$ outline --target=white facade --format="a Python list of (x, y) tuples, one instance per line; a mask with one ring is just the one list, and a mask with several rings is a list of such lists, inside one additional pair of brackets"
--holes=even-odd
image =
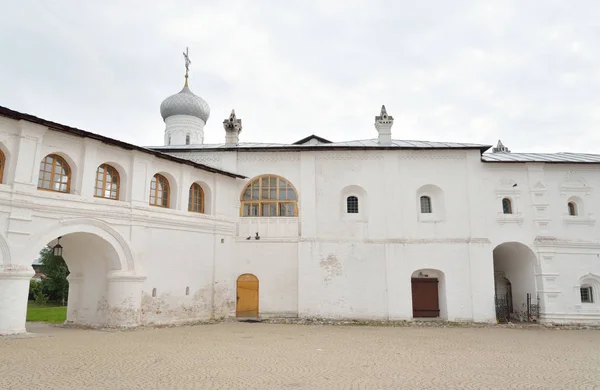
[[(496, 322), (494, 293), (503, 294), (510, 281), (514, 311), (523, 311), (527, 293), (540, 297), (542, 322), (600, 323), (600, 241), (595, 216), (600, 205), (600, 175), (595, 161), (521, 162), (522, 155), (505, 153), (481, 156), (485, 146), (452, 144), (405, 145), (390, 139), (390, 126), (378, 126), (379, 140), (332, 145), (316, 136), (298, 145), (245, 145), (230, 141), (221, 146), (199, 145), (157, 147), (175, 158), (3, 109), (0, 113), (0, 147), (5, 157), (0, 194), (0, 334), (23, 333), (32, 260), (45, 245), (53, 245), (60, 236), (69, 272), (68, 323), (98, 326), (129, 326), (186, 322), (236, 316), (236, 279), (243, 274), (253, 274), (259, 279), (258, 310), (260, 317), (317, 317), (350, 319), (411, 320), (414, 316), (410, 278), (438, 278), (439, 317), (451, 321)], [(241, 198), (245, 187), (253, 178), (272, 174), (292, 184), (297, 196), (297, 215), (278, 217), (242, 217)], [(69, 194), (37, 189), (41, 160), (51, 153), (62, 157), (71, 168)], [(119, 200), (94, 197), (96, 171), (104, 163), (119, 171)], [(149, 206), (152, 178), (157, 172), (168, 180), (171, 194), (168, 208)], [(191, 184), (199, 183), (205, 196), (203, 213), (187, 211)], [(347, 213), (347, 197), (357, 197), (358, 213)], [(429, 197), (432, 212), (422, 212), (420, 197)], [(591, 302), (582, 302), (581, 287), (590, 288)], [(568, 202), (575, 203), (578, 215), (568, 215)], [(510, 199), (511, 213), (503, 213), (503, 199)]]

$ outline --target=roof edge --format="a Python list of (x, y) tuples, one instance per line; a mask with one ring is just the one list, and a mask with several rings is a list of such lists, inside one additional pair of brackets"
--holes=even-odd
[(487, 150), (493, 146), (486, 145), (467, 147), (409, 147), (387, 146), (335, 146), (321, 145), (310, 146), (296, 145), (292, 144), (291, 146), (273, 147), (237, 147), (205, 148), (168, 149), (170, 147), (150, 147), (150, 150), (176, 152), (226, 152), (231, 151), (254, 152), (268, 152), (301, 151), (311, 151), (354, 150), (479, 150), (482, 154)]
[(159, 158), (186, 165), (192, 166), (196, 168), (234, 178), (246, 179), (247, 177), (242, 175), (222, 170), (181, 158), (167, 154), (155, 149), (151, 149), (138, 146), (73, 127), (68, 126), (47, 120), (28, 114), (16, 111), (0, 106), (0, 115), (15, 120), (22, 120), (48, 127), (50, 129), (83, 138), (88, 138), (97, 140), (103, 143), (119, 147), (128, 150), (133, 150), (153, 155)]

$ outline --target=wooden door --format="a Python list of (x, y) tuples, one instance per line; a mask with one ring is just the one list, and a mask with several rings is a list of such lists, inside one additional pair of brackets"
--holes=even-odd
[(438, 278), (412, 278), (412, 294), (413, 314), (413, 318), (426, 317), (439, 317), (440, 310), (439, 310), (438, 287)]
[(249, 274), (242, 274), (237, 280), (236, 317), (241, 318), (258, 318), (259, 314), (258, 310), (259, 296), (259, 282), (256, 276)]

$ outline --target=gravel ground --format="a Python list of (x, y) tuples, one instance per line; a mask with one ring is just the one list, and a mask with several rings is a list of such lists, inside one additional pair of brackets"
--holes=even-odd
[(384, 326), (344, 326), (230, 322), (217, 324), (115, 331), (66, 328), (34, 323), (29, 324), (31, 335), (0, 338), (0, 389), (316, 389), (600, 389), (600, 330), (559, 330), (540, 327)]

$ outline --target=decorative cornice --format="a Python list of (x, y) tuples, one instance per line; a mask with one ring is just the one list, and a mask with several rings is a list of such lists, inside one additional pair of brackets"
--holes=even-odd
[(301, 238), (299, 242), (312, 242), (335, 243), (357, 243), (362, 242), (368, 244), (415, 244), (419, 245), (426, 244), (491, 244), (490, 240), (486, 238), (457, 238), (435, 239), (417, 239), (395, 238), (370, 239), (338, 238), (339, 239), (318, 238), (310, 237), (312, 238)]
[(399, 159), (424, 160), (453, 160), (466, 159), (467, 153), (463, 151), (459, 151), (452, 153), (445, 152), (443, 153), (439, 152), (425, 151), (405, 151), (399, 155)]
[(247, 153), (238, 153), (238, 162), (268, 162), (291, 161), (300, 161), (300, 153), (297, 152), (293, 153), (265, 153), (251, 152)]
[(206, 163), (220, 163), (222, 159), (220, 155), (210, 154), (205, 155), (201, 155), (189, 153), (169, 153), (170, 155), (181, 158), (189, 160), (194, 162), (203, 164)]
[(329, 152), (327, 153), (321, 153), (316, 156), (316, 160), (379, 160), (383, 159), (383, 154), (359, 153), (335, 152)]
[(559, 238), (547, 236), (537, 236), (534, 241), (534, 245), (539, 248), (569, 248), (600, 249), (600, 242), (586, 241), (577, 241)]

